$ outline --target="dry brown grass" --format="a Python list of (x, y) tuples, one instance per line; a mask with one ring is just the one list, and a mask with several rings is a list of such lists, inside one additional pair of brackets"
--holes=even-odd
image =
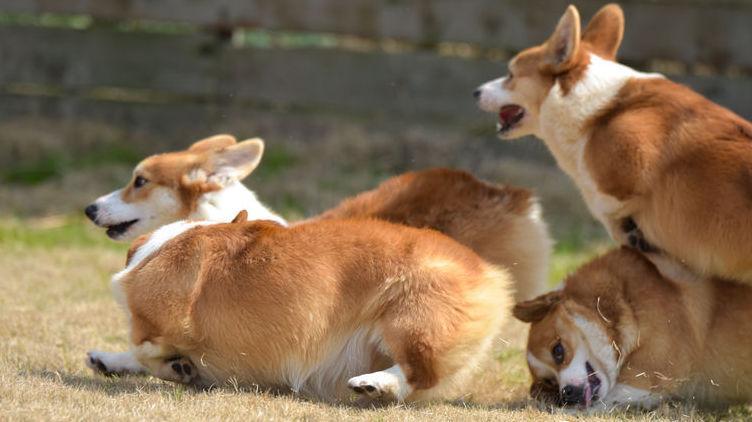
[[(510, 328), (511, 343), (500, 352), (491, 369), (478, 376), (464, 401), (453, 403), (441, 403), (422, 406), (392, 406), (376, 409), (360, 409), (346, 405), (336, 406), (308, 401), (289, 395), (277, 395), (229, 386), (208, 392), (197, 392), (147, 377), (104, 378), (93, 374), (84, 366), (84, 356), (88, 349), (120, 350), (126, 347), (127, 332), (125, 318), (111, 298), (108, 279), (123, 263), (123, 247), (112, 244), (99, 233), (77, 221), (47, 219), (40, 221), (0, 221), (0, 387), (0, 419), (23, 420), (292, 420), (509, 420), (572, 420), (574, 416), (538, 410), (526, 397), (528, 378), (521, 346), (525, 327)], [(640, 420), (743, 419), (751, 415), (746, 407), (720, 413), (701, 413), (687, 405), (665, 405), (658, 411), (646, 413), (622, 413), (587, 417), (588, 420), (636, 419)]]

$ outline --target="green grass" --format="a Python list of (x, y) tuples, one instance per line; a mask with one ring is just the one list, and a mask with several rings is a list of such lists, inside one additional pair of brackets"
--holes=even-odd
[[(104, 249), (125, 252), (128, 246), (124, 243), (114, 242), (106, 237), (103, 230), (96, 227), (82, 216), (74, 215), (67, 216), (55, 216), (33, 219), (8, 218), (0, 219), (0, 246), (7, 248), (21, 249), (26, 248), (39, 248), (48, 249), (64, 247)], [(573, 271), (580, 265), (607, 248), (606, 243), (598, 242), (574, 247), (572, 243), (561, 243), (555, 248), (552, 265), (550, 280), (552, 286), (558, 284), (565, 276)], [(284, 215), (293, 220), (300, 217), (303, 212), (299, 205), (291, 198), (285, 209)]]
[(103, 230), (96, 227), (81, 216), (53, 216), (39, 219), (28, 219), (8, 218), (0, 220), (0, 246), (9, 249), (21, 249), (36, 248), (49, 249), (65, 247), (102, 249), (125, 252), (127, 248), (126, 244), (114, 242), (106, 237)]
[(140, 161), (142, 154), (132, 149), (121, 147), (109, 146), (90, 150), (83, 153), (66, 156), (59, 154), (50, 153), (36, 160), (23, 161), (18, 164), (11, 164), (0, 171), (0, 180), (9, 183), (24, 185), (34, 185), (42, 183), (55, 177), (60, 177), (67, 172), (73, 169), (84, 169), (113, 164), (134, 165)]
[(263, 162), (254, 173), (254, 178), (271, 178), (278, 175), (281, 172), (290, 168), (299, 163), (299, 158), (282, 145), (270, 145), (265, 148), (263, 158)]

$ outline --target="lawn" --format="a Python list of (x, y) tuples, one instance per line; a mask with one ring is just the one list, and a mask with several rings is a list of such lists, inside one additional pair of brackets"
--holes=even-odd
[[(319, 420), (341, 419), (376, 420), (573, 420), (574, 416), (539, 409), (525, 397), (529, 381), (522, 348), (526, 334), (523, 325), (511, 325), (504, 337), (510, 342), (499, 351), (490, 369), (477, 377), (463, 401), (416, 406), (391, 406), (375, 409), (361, 409), (346, 405), (335, 406), (308, 401), (289, 395), (279, 395), (228, 386), (207, 392), (198, 392), (147, 377), (106, 378), (93, 375), (83, 362), (88, 349), (117, 350), (127, 348), (127, 330), (125, 318), (112, 299), (109, 289), (109, 275), (122, 266), (126, 246), (112, 242), (79, 217), (50, 217), (42, 219), (0, 219), (0, 420), (137, 420), (149, 419), (172, 420)], [(639, 420), (749, 419), (752, 415), (749, 407), (738, 407), (714, 413), (700, 412), (688, 404), (670, 403), (653, 412), (632, 412), (590, 416), (588, 420), (634, 419)], [(585, 245), (581, 247), (558, 246), (552, 273), (552, 282), (578, 266), (604, 246)]]

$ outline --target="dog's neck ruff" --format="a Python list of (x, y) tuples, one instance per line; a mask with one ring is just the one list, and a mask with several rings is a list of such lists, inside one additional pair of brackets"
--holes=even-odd
[(220, 190), (206, 193), (200, 198), (195, 211), (189, 216), (189, 220), (206, 220), (220, 222), (230, 222), (240, 211), (244, 210), (248, 212), (248, 220), (270, 220), (286, 226), (287, 224), (286, 220), (274, 213), (261, 203), (253, 192), (240, 182), (235, 182)]
[(616, 62), (603, 59), (590, 53), (590, 61), (582, 79), (575, 84), (569, 92), (565, 93), (558, 81), (552, 88), (541, 106), (537, 137), (543, 140), (554, 156), (561, 168), (570, 176), (577, 179), (578, 165), (582, 155), (582, 151), (589, 135), (584, 125), (614, 100), (627, 82), (634, 78), (662, 78), (662, 75), (655, 73), (643, 73)]

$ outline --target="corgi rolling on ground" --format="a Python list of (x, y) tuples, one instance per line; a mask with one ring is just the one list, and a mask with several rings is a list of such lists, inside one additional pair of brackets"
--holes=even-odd
[[(507, 273), (485, 262), (468, 248), (433, 230), (418, 229), (375, 220), (324, 220), (288, 227), (268, 221), (247, 222), (243, 212), (233, 223), (185, 222), (172, 223), (134, 242), (126, 268), (112, 278), (113, 288), (131, 323), (131, 358), (159, 379), (201, 386), (224, 383), (231, 378), (244, 385), (284, 388), (315, 398), (334, 401), (347, 400), (353, 392), (364, 400), (416, 401), (453, 398), (458, 395), (465, 380), (485, 361), (511, 306)], [(111, 356), (91, 362), (104, 371), (119, 372), (125, 353), (116, 360)]]
[(602, 7), (582, 32), (577, 8), (569, 6), (550, 38), (543, 44), (524, 50), (510, 61), (507, 76), (485, 83), (474, 93), (482, 110), (499, 114), (498, 135), (505, 140), (532, 134), (543, 140), (552, 153), (561, 169), (573, 179), (593, 215), (602, 222), (615, 241), (633, 246), (652, 256), (664, 254), (699, 275), (720, 277), (752, 284), (752, 123), (685, 87), (659, 75), (639, 72), (614, 61), (624, 33), (624, 18), (620, 6), (612, 4)]
[(714, 279), (688, 281), (665, 278), (646, 257), (632, 249), (622, 248), (610, 252), (581, 267), (566, 279), (562, 289), (516, 305), (513, 312), (518, 319), (531, 323), (527, 349), (527, 362), (533, 377), (531, 394), (549, 403), (556, 403), (578, 409), (610, 410), (615, 407), (653, 407), (665, 399), (681, 399), (712, 406), (748, 402), (752, 399), (752, 343), (752, 327), (744, 322), (752, 318), (752, 286)]

